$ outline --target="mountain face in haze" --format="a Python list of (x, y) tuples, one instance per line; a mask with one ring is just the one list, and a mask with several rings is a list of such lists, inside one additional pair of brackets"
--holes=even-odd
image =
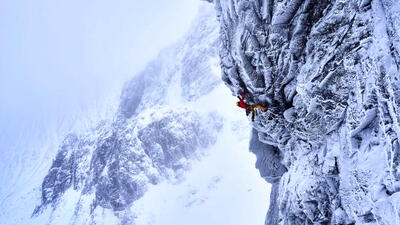
[(399, 80), (400, 54), (400, 2), (393, 0), (261, 0), (214, 0), (215, 6), (219, 17), (221, 42), (220, 55), (224, 82), (236, 97), (246, 92), (246, 101), (250, 104), (260, 104), (268, 107), (265, 112), (258, 111), (254, 122), (250, 150), (257, 155), (257, 166), (265, 179), (273, 184), (270, 207), (265, 224), (400, 224), (400, 122), (400, 85)]
[[(118, 111), (112, 120), (103, 122), (90, 131), (82, 134), (71, 134), (66, 137), (60, 147), (57, 155), (42, 184), (41, 202), (34, 212), (33, 217), (45, 217), (46, 223), (53, 224), (65, 223), (72, 224), (115, 224), (105, 220), (104, 209), (109, 210), (120, 218), (118, 223), (129, 224), (133, 223), (132, 215), (125, 215), (134, 202), (144, 195), (149, 185), (156, 185), (164, 180), (179, 181), (186, 170), (190, 169), (190, 161), (199, 158), (205, 154), (205, 150), (216, 142), (217, 136), (223, 125), (221, 115), (203, 109), (198, 101), (222, 83), (214, 70), (218, 65), (217, 45), (218, 41), (218, 25), (213, 9), (209, 7), (201, 12), (184, 40), (165, 50), (139, 74), (126, 84), (122, 92)], [(71, 217), (66, 216), (66, 211), (72, 211)]]

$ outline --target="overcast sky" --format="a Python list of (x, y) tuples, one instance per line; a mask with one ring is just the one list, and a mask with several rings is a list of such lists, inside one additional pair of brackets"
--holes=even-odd
[[(119, 95), (121, 84), (141, 69), (150, 60), (156, 56), (160, 49), (178, 40), (188, 28), (197, 11), (200, 0), (155, 0), (151, 1), (135, 0), (34, 0), (0, 0), (0, 147), (2, 152), (26, 138), (26, 133), (46, 133), (49, 127), (87, 113), (87, 111), (101, 111), (101, 105), (107, 97)], [(28, 134), (31, 138), (39, 134)]]

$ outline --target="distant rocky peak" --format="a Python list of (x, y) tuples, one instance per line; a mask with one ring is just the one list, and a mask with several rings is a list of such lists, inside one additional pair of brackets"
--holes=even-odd
[(223, 128), (222, 117), (213, 111), (196, 110), (192, 103), (207, 95), (221, 83), (219, 77), (215, 72), (217, 65), (218, 26), (213, 8), (205, 7), (193, 24), (191, 31), (179, 42), (164, 50), (138, 74), (125, 84), (121, 94), (119, 109), (114, 118), (104, 121), (91, 131), (68, 135), (61, 144), (57, 155), (42, 184), (42, 193), (41, 202), (34, 212), (35, 217), (46, 210), (58, 211), (67, 203), (75, 205), (74, 218), (70, 219), (72, 224), (78, 223), (82, 219), (91, 216), (98, 208), (109, 209), (117, 214), (129, 209), (135, 201), (144, 195), (149, 185), (156, 185), (163, 180), (178, 180), (183, 178), (186, 171), (190, 169), (191, 161), (200, 159), (205, 151), (216, 142), (218, 132)]

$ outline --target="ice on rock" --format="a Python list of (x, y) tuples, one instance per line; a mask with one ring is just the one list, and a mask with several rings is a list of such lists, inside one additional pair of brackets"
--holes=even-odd
[(266, 105), (268, 110), (259, 113), (253, 124), (253, 133), (249, 149), (257, 155), (257, 167), (264, 178), (273, 184), (270, 207), (265, 224), (400, 224), (398, 200), (400, 173), (400, 149), (399, 142), (400, 132), (399, 113), (400, 99), (400, 59), (399, 55), (400, 45), (400, 2), (393, 0), (283, 0), (279, 1), (265, 0), (214, 0), (220, 24), (220, 55), (223, 80), (235, 97), (246, 91), (248, 103)]

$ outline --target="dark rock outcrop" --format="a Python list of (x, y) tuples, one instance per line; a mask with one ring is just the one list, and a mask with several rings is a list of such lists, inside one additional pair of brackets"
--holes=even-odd
[[(123, 124), (104, 124), (98, 127), (95, 132), (84, 135), (78, 136), (72, 134), (66, 137), (42, 185), (42, 207), (49, 204), (56, 205), (67, 189), (72, 188), (86, 195), (94, 193), (95, 197), (91, 207), (99, 206), (117, 211), (123, 210), (144, 195), (148, 184), (157, 184), (161, 179), (179, 175), (179, 171), (188, 169), (186, 160), (195, 157), (195, 153), (198, 149), (207, 147), (216, 141), (215, 133), (220, 127), (216, 126), (212, 129), (201, 122), (202, 120), (198, 114), (190, 111), (179, 113), (172, 111), (164, 111), (162, 116), (159, 120), (155, 120), (140, 129), (134, 125), (140, 121), (133, 121)], [(216, 121), (208, 120), (213, 124), (217, 124)]]

